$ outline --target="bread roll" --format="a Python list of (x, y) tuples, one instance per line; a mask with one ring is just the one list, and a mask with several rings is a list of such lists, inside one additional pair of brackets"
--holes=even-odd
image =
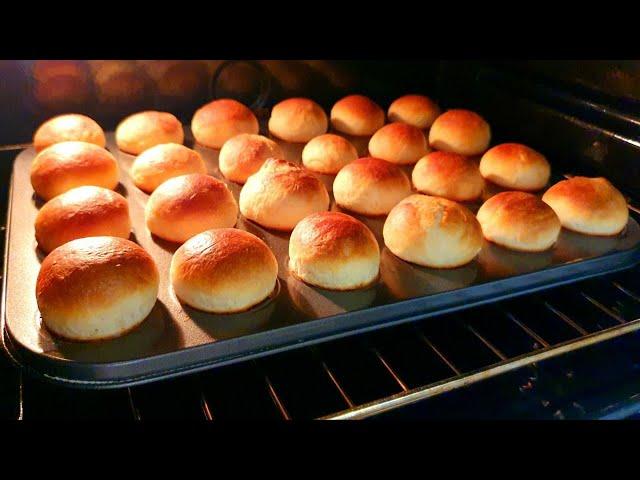
[(402, 122), (413, 126), (423, 130), (428, 129), (439, 115), (441, 111), (437, 104), (427, 97), (422, 95), (405, 95), (395, 100), (390, 106), (387, 115), (390, 122)]
[(606, 178), (590, 178), (577, 176), (557, 183), (547, 190), (541, 200), (548, 204), (558, 216), (563, 227), (576, 232), (591, 235), (605, 236), (616, 235), (623, 231), (629, 221), (629, 214), (626, 199)]
[(232, 193), (223, 182), (209, 175), (197, 174), (191, 174), (172, 178), (160, 185), (150, 196), (145, 208), (145, 221), (150, 232), (163, 239), (173, 242), (182, 243), (198, 233), (214, 228), (225, 228), (232, 227), (237, 223), (238, 207)]
[(128, 203), (126, 199), (116, 192), (101, 187), (87, 186), (81, 186), (67, 191), (55, 197), (45, 204), (39, 211), (35, 221), (35, 235), (39, 248), (45, 252), (49, 252), (63, 244), (79, 238), (98, 236), (109, 236), (125, 238), (129, 238), (131, 227)]
[(332, 109), (330, 114), (332, 127), (336, 130), (350, 135), (359, 136), (365, 136), (372, 135), (384, 125), (385, 119), (384, 111), (375, 103), (370, 99), (362, 95), (349, 95), (336, 102)]
[(149, 111), (144, 111), (129, 116), (122, 121), (118, 126), (116, 130), (116, 141), (119, 149), (127, 153), (137, 155), (150, 148), (156, 145), (167, 143), (175, 143), (182, 144), (184, 141), (184, 134), (182, 126), (179, 120), (173, 115), (167, 112)]
[(338, 173), (341, 168), (358, 158), (358, 153), (355, 147), (346, 138), (333, 134), (326, 134), (315, 137), (307, 143), (302, 152), (302, 162), (306, 168), (317, 173), (334, 175)]
[(43, 123), (36, 131), (33, 138), (34, 147), (37, 153), (51, 145), (65, 141), (81, 141), (94, 144), (104, 148), (106, 144), (105, 134), (100, 126), (92, 119), (84, 115), (78, 114), (66, 114), (54, 117)]
[(408, 262), (428, 267), (439, 268), (452, 268), (461, 266), (471, 262), (482, 248), (482, 233), (480, 225), (472, 212), (465, 207), (455, 202), (442, 198), (418, 194), (413, 194), (400, 202), (390, 211), (383, 228), (383, 238), (388, 249), (395, 255)]
[(430, 151), (425, 136), (421, 130), (411, 125), (399, 122), (395, 122), (384, 126), (375, 133), (370, 139), (368, 148), (371, 156), (401, 165), (414, 164)]
[(100, 236), (77, 239), (60, 246), (48, 255), (42, 263), (36, 286), (36, 299), (45, 327), (59, 336), (73, 340), (101, 340), (121, 336), (140, 324), (149, 314), (155, 305), (159, 286), (159, 272), (151, 256), (137, 244), (122, 238)]
[(171, 281), (175, 294), (181, 301), (194, 308), (208, 312), (219, 313), (231, 313), (246, 310), (260, 303), (272, 293), (276, 285), (278, 266), (275, 256), (264, 242), (254, 235), (239, 229), (221, 228), (203, 232), (193, 237), (183, 244), (173, 255), (170, 270)]
[(335, 178), (333, 186), (333, 193), (337, 204), (343, 208), (360, 214), (372, 216), (385, 215), (401, 200), (411, 194), (411, 182), (401, 168), (383, 160), (371, 157), (365, 157), (356, 160), (342, 168)]
[(242, 184), (246, 182), (247, 178), (257, 172), (268, 158), (282, 158), (283, 152), (279, 145), (272, 140), (263, 136), (254, 134), (240, 134), (231, 138), (225, 142), (220, 151), (219, 158), (219, 166), (220, 170), (225, 177), (234, 182)]
[(318, 178), (298, 165), (285, 160), (272, 158), (267, 160), (258, 172), (249, 177), (241, 191), (239, 199), (240, 210), (245, 217), (267, 228), (284, 231), (291, 231), (300, 220), (311, 214), (329, 209), (330, 199), (325, 186)]
[(477, 163), (473, 160), (465, 156), (449, 152), (433, 152), (420, 159), (413, 169), (412, 176), (413, 185), (419, 192), (430, 195), (437, 196), (460, 202), (473, 201), (479, 198), (483, 191), (485, 182), (480, 173)]
[(296, 277), (309, 284), (332, 290), (349, 290), (361, 288), (370, 285), (378, 276), (380, 260), (380, 254), (378, 244), (372, 232), (360, 221), (348, 215), (337, 212), (319, 212), (306, 217), (297, 224), (291, 235), (289, 245), (289, 268)]
[(483, 204), (477, 214), (485, 239), (507, 248), (518, 251), (529, 252), (537, 252), (544, 251), (552, 247), (557, 240), (561, 229), (560, 221), (552, 209), (536, 196), (530, 193), (513, 191), (500, 193), (492, 197)]
[(454, 109), (446, 112), (437, 117), (430, 129), (429, 134), (429, 143), (432, 148), (438, 150), (456, 153), (468, 156), (480, 155), (486, 151), (489, 146), (491, 137), (490, 126), (481, 116), (474, 112), (468, 110)]
[(524, 145), (513, 143), (505, 143), (493, 147), (483, 155), (480, 164), (480, 171), (483, 177), (501, 187), (516, 190), (533, 192), (542, 189), (547, 185), (551, 172), (550, 165), (544, 156), (536, 151)]
[(294, 143), (306, 143), (315, 137), (326, 133), (328, 126), (328, 121), (325, 111), (315, 102), (306, 98), (290, 98), (280, 102), (273, 107), (268, 124), (269, 132), (273, 135), (283, 140)]
[(204, 161), (199, 153), (183, 145), (175, 143), (164, 143), (150, 148), (141, 153), (134, 161), (130, 170), (131, 177), (136, 186), (147, 193), (153, 192), (157, 187), (170, 178), (190, 174), (207, 174), (207, 168)]
[(48, 200), (73, 188), (87, 185), (104, 187), (110, 189), (115, 189), (119, 182), (119, 171), (117, 162), (111, 153), (105, 149), (90, 143), (75, 141), (68, 141), (55, 144), (41, 151), (35, 158), (31, 166), (31, 183), (37, 195), (43, 199)]
[(231, 99), (221, 99), (210, 102), (196, 111), (191, 122), (192, 133), (197, 142), (207, 147), (220, 149), (227, 140), (241, 133), (258, 134), (259, 130), (258, 120), (250, 109), (241, 103)]

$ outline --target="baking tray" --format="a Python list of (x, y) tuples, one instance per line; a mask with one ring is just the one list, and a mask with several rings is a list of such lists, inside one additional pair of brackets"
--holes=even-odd
[[(379, 281), (370, 288), (352, 292), (333, 292), (309, 286), (289, 275), (287, 269), (288, 235), (266, 230), (240, 216), (237, 226), (258, 236), (272, 248), (278, 260), (279, 272), (277, 288), (270, 298), (249, 312), (225, 315), (206, 314), (180, 304), (171, 290), (168, 271), (172, 254), (178, 245), (153, 238), (144, 226), (144, 207), (148, 196), (133, 185), (128, 173), (134, 157), (118, 151), (111, 132), (107, 144), (121, 165), (121, 182), (118, 191), (128, 198), (133, 228), (131, 239), (136, 241), (154, 257), (161, 273), (158, 301), (151, 314), (138, 328), (121, 338), (95, 343), (69, 342), (51, 335), (42, 325), (35, 299), (35, 283), (43, 255), (36, 247), (33, 224), (41, 201), (35, 197), (29, 179), (29, 167), (35, 155), (33, 148), (22, 151), (15, 160), (11, 184), (6, 241), (3, 288), (3, 343), (9, 355), (29, 372), (52, 381), (82, 388), (111, 388), (139, 384), (241, 361), (361, 332), (369, 331), (523, 294), (630, 267), (640, 261), (640, 228), (633, 218), (621, 235), (611, 238), (589, 237), (563, 230), (555, 247), (544, 253), (516, 253), (485, 242), (479, 257), (467, 266), (448, 270), (429, 269), (412, 265), (397, 258), (384, 247), (381, 234), (384, 218), (357, 217), (372, 229), (381, 246), (381, 273)], [(198, 150), (206, 161), (209, 173), (224, 180), (218, 169), (218, 151), (195, 145), (188, 130), (186, 144)], [(299, 162), (303, 145), (281, 143), (288, 159)], [(366, 139), (359, 139), (357, 146), (362, 155), (366, 150)], [(240, 185), (227, 182), (237, 199)], [(331, 188), (332, 176), (320, 176), (327, 186)], [(331, 210), (339, 210), (332, 200)], [(480, 205), (469, 205), (475, 211)]]

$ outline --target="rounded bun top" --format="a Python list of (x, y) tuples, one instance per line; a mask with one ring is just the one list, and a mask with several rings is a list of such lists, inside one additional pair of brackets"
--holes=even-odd
[(199, 153), (183, 145), (174, 143), (160, 144), (143, 151), (134, 161), (130, 171), (131, 176), (137, 187), (148, 193), (152, 192), (165, 181), (176, 176), (199, 173), (206, 174), (207, 169), (203, 159)]
[(429, 149), (426, 138), (421, 130), (411, 125), (399, 122), (395, 122), (386, 125), (379, 129), (371, 138), (369, 142), (369, 151), (372, 156), (397, 164), (414, 164), (421, 158), (428, 153)]
[(115, 189), (119, 182), (119, 171), (117, 161), (109, 151), (91, 143), (76, 141), (67, 141), (54, 144), (40, 152), (35, 158), (31, 166), (31, 183), (37, 195), (46, 200), (50, 199), (64, 192), (73, 188), (86, 185), (99, 186), (110, 189)]
[(563, 227), (580, 233), (606, 236), (619, 234), (628, 223), (629, 214), (626, 200), (620, 191), (615, 188), (608, 180), (602, 177), (592, 178), (576, 176), (569, 179), (560, 181), (547, 190), (541, 200), (550, 205), (559, 217)]
[(431, 127), (429, 134), (429, 142), (432, 147), (437, 150), (452, 152), (470, 156), (479, 155), (485, 152), (489, 145), (491, 137), (490, 125), (478, 114), (469, 110), (457, 109), (449, 110), (437, 117)]
[(429, 128), (440, 114), (441, 110), (436, 103), (426, 96), (413, 94), (403, 96), (395, 100), (390, 106), (388, 110), (388, 119), (392, 122), (402, 122), (416, 127), (422, 130)]
[(542, 154), (524, 145), (515, 143), (504, 143), (491, 148), (483, 155), (480, 164), (480, 171), (484, 178), (503, 188), (526, 191), (536, 191), (545, 187), (549, 180), (551, 172), (549, 163)]
[(371, 135), (383, 126), (385, 121), (385, 113), (377, 104), (367, 97), (362, 95), (350, 95), (343, 98), (334, 104), (330, 114), (332, 127), (339, 131), (350, 135), (359, 136), (366, 136)]
[(312, 100), (305, 98), (290, 98), (280, 102), (273, 107), (268, 124), (269, 131), (277, 137), (288, 142), (301, 143), (305, 143), (315, 137), (323, 134), (327, 131), (328, 125), (328, 121), (327, 116), (322, 107)]
[(220, 170), (225, 177), (232, 181), (242, 184), (246, 182), (247, 178), (257, 172), (268, 158), (281, 158), (283, 154), (282, 150), (278, 144), (272, 140), (263, 136), (255, 134), (240, 134), (231, 138), (225, 142), (220, 151), (219, 158), (219, 166)]
[(231, 99), (218, 99), (205, 105), (196, 111), (192, 119), (191, 126), (193, 134), (197, 142), (207, 147), (220, 149), (227, 140), (239, 134), (245, 133), (258, 134), (259, 130), (258, 120), (250, 109), (238, 101)]
[(437, 151), (429, 154), (419, 160), (412, 172), (412, 181), (417, 190), (422, 193), (446, 198), (456, 201), (472, 201), (477, 199), (481, 196), (484, 186), (484, 181), (481, 175), (476, 162), (468, 157), (454, 153)]
[(357, 150), (353, 144), (343, 137), (333, 134), (325, 134), (316, 137), (307, 143), (302, 152), (302, 161), (305, 167), (309, 170), (324, 174), (337, 174), (341, 168), (358, 158), (358, 154)]
[(184, 134), (182, 125), (178, 119), (170, 113), (157, 111), (143, 111), (126, 117), (116, 128), (116, 141), (119, 148), (124, 152), (136, 155), (153, 146), (165, 143), (175, 143), (182, 144), (184, 141)]
[(87, 116), (79, 114), (64, 114), (52, 118), (42, 124), (36, 131), (33, 138), (34, 147), (37, 153), (53, 144), (65, 141), (81, 141), (94, 144), (103, 148), (107, 145), (105, 135), (101, 127), (94, 120)]
[(486, 201), (478, 211), (477, 217), (482, 227), (484, 235), (488, 240), (511, 249), (523, 251), (542, 251), (551, 247), (557, 239), (561, 228), (560, 221), (552, 209), (536, 196), (530, 193), (516, 191), (500, 192)]

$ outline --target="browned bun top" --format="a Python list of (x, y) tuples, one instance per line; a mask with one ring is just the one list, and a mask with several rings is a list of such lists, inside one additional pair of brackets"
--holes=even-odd
[(385, 117), (384, 111), (374, 102), (366, 96), (360, 95), (349, 95), (336, 102), (331, 111), (331, 123), (334, 128), (341, 132), (356, 136), (364, 136), (373, 134), (384, 125)]
[(53, 144), (65, 141), (81, 141), (91, 143), (104, 148), (106, 144), (105, 136), (101, 127), (91, 118), (80, 114), (63, 114), (50, 119), (42, 124), (35, 133), (33, 138), (34, 148), (38, 152)]
[(240, 134), (231, 138), (224, 143), (219, 155), (219, 167), (224, 176), (230, 180), (239, 183), (244, 184), (249, 176), (257, 172), (268, 158), (279, 158), (283, 156), (282, 150), (278, 144), (272, 140), (263, 136), (255, 134)]
[(344, 168), (356, 175), (370, 178), (378, 181), (385, 180), (396, 180), (402, 183), (407, 179), (406, 174), (398, 167), (391, 163), (375, 157), (362, 157), (352, 162)]
[(502, 187), (516, 190), (531, 191), (536, 191), (545, 187), (549, 179), (551, 171), (549, 163), (542, 154), (524, 145), (515, 143), (504, 143), (491, 148), (483, 155), (480, 164), (480, 171), (484, 178)]
[(242, 133), (258, 134), (259, 128), (258, 120), (250, 109), (238, 101), (231, 99), (219, 99), (206, 104), (195, 112), (192, 120), (191, 127), (196, 141), (209, 148), (221, 148), (228, 139)]
[(484, 185), (484, 181), (479, 171), (477, 163), (469, 157), (450, 152), (441, 152), (437, 151), (424, 156), (416, 165), (412, 173), (412, 181), (417, 190), (423, 193), (442, 197), (457, 201), (469, 201), (477, 199), (481, 195)]
[(446, 112), (437, 117), (430, 129), (429, 136), (429, 142), (431, 147), (437, 150), (453, 152), (469, 156), (478, 155), (484, 153), (489, 145), (491, 137), (491, 133), (489, 125), (481, 116), (474, 112), (468, 110), (458, 109), (453, 109)]
[(302, 152), (302, 162), (307, 169), (320, 173), (327, 174), (337, 174), (341, 168), (358, 158), (358, 152), (353, 144), (343, 137), (333, 134), (326, 134), (315, 137), (307, 143)]
[(498, 193), (487, 200), (481, 208), (490, 209), (493, 215), (499, 216), (508, 222), (525, 224), (538, 222), (556, 218), (556, 216), (551, 208), (534, 195), (526, 192), (512, 191)]
[(77, 239), (60, 246), (48, 255), (43, 262), (37, 279), (36, 292), (38, 304), (41, 310), (52, 311), (61, 314), (86, 309), (87, 314), (100, 308), (108, 309), (119, 296), (128, 297), (147, 290), (159, 281), (159, 272), (151, 256), (141, 246), (122, 238), (100, 236)]
[(54, 144), (40, 152), (35, 158), (31, 166), (31, 182), (35, 191), (41, 198), (48, 200), (59, 194), (76, 187), (86, 185), (101, 186), (105, 188), (113, 189), (117, 186), (119, 179), (119, 172), (117, 162), (111, 153), (105, 149), (90, 143), (75, 141), (68, 141)]
[(369, 151), (372, 156), (397, 164), (414, 164), (430, 150), (423, 132), (418, 128), (408, 124), (399, 122), (395, 122), (386, 125), (379, 129), (371, 138), (369, 144)]
[(142, 111), (129, 116), (122, 120), (116, 129), (116, 141), (120, 150), (132, 154), (137, 155), (147, 149), (159, 144), (170, 143), (175, 143), (182, 144), (184, 141), (184, 134), (182, 125), (178, 119), (170, 113), (157, 111)]
[(323, 134), (327, 131), (328, 125), (328, 121), (327, 116), (322, 107), (312, 100), (305, 98), (290, 98), (280, 102), (273, 107), (268, 125), (270, 132), (277, 137), (289, 142), (304, 143), (319, 135)]
[(429, 128), (440, 114), (441, 110), (436, 103), (426, 96), (413, 94), (403, 96), (395, 100), (390, 106), (388, 110), (388, 119), (392, 122), (401, 122), (409, 124), (423, 130)]

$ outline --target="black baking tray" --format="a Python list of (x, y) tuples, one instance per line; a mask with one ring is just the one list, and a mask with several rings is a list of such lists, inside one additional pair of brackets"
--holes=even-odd
[[(29, 167), (35, 153), (32, 147), (20, 153), (15, 161), (11, 183), (5, 251), (2, 306), (2, 341), (8, 354), (30, 373), (58, 383), (83, 388), (111, 388), (140, 384), (258, 357), (289, 349), (425, 318), (628, 268), (640, 262), (640, 227), (632, 217), (623, 233), (615, 237), (590, 237), (563, 230), (555, 247), (544, 253), (517, 253), (485, 242), (479, 257), (467, 266), (446, 270), (423, 268), (401, 261), (384, 247), (381, 234), (384, 218), (368, 218), (355, 215), (372, 229), (381, 246), (381, 275), (378, 283), (368, 289), (352, 292), (333, 292), (308, 286), (287, 273), (288, 235), (264, 229), (240, 216), (237, 227), (252, 232), (267, 242), (276, 255), (280, 269), (277, 289), (269, 299), (249, 312), (230, 315), (217, 315), (200, 312), (180, 304), (169, 287), (168, 268), (172, 253), (179, 246), (153, 238), (144, 226), (144, 205), (148, 196), (133, 185), (127, 173), (134, 157), (118, 151), (112, 134), (108, 134), (108, 147), (119, 160), (121, 171), (120, 192), (129, 199), (133, 228), (132, 238), (150, 252), (158, 264), (161, 274), (159, 299), (153, 311), (141, 326), (122, 338), (94, 343), (71, 342), (54, 337), (42, 326), (35, 300), (35, 281), (43, 255), (38, 249), (34, 238), (33, 221), (42, 202), (35, 197), (29, 182)], [(204, 156), (210, 174), (222, 179), (217, 164), (218, 151), (194, 145), (188, 130), (186, 145), (192, 146)], [(302, 145), (280, 143), (288, 159), (299, 162)], [(356, 140), (361, 155), (366, 153), (366, 138)], [(227, 182), (237, 199), (241, 186)], [(331, 186), (332, 176), (321, 176), (327, 187)], [(339, 210), (332, 200), (332, 210)], [(479, 204), (469, 207), (476, 210)]]

